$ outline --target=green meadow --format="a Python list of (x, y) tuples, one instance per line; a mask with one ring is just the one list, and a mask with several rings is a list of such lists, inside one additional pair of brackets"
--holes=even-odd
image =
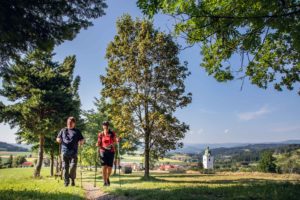
[(84, 192), (79, 186), (64, 188), (62, 180), (56, 180), (52, 177), (48, 177), (49, 173), (49, 168), (42, 169), (42, 177), (39, 179), (32, 179), (33, 168), (12, 168), (10, 169), (0, 169), (0, 199), (3, 200), (37, 200), (35, 199), (51, 200), (55, 199), (60, 200), (64, 200), (68, 199), (77, 200), (84, 199)]
[[(210, 200), (217, 199), (268, 199), (299, 199), (300, 193), (300, 175), (285, 175), (258, 173), (237, 173), (203, 174), (181, 174), (157, 173), (152, 173), (152, 177), (150, 181), (142, 181), (142, 173), (134, 173), (129, 175), (113, 176), (111, 180), (113, 186), (102, 188), (106, 192), (114, 195), (118, 195), (132, 199), (150, 200), (157, 199), (170, 199), (174, 200), (185, 199), (206, 199)], [(102, 186), (101, 182), (97, 185)], [(92, 177), (92, 173), (90, 173), (90, 177)]]
[[(126, 199), (148, 200), (159, 199), (177, 200), (182, 199), (205, 199), (211, 200), (218, 199), (222, 200), (237, 199), (279, 199), (286, 200), (299, 199), (300, 193), (300, 176), (298, 175), (256, 173), (229, 173), (207, 174), (190, 173), (182, 174), (176, 174), (157, 172), (151, 172), (152, 178), (148, 181), (142, 181), (142, 172), (135, 172), (131, 174), (121, 174), (121, 176), (116, 175), (111, 177), (111, 187), (103, 187), (100, 172), (97, 173), (97, 186), (106, 193)], [(49, 168), (42, 169), (42, 178), (33, 180), (32, 176), (33, 168), (13, 168), (11, 169), (0, 169), (0, 200), (29, 200), (38, 199), (49, 200), (57, 199), (61, 200), (72, 199), (76, 200), (85, 199), (85, 191), (80, 186), (80, 171), (78, 171), (77, 179), (75, 187), (64, 187), (62, 181), (49, 176)], [(84, 170), (82, 179), (83, 183), (94, 183), (94, 172)]]

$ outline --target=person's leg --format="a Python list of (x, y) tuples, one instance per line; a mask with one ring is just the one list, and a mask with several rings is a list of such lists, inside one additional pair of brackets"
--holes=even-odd
[(108, 160), (107, 175), (107, 179), (106, 179), (109, 186), (110, 184), (110, 178), (109, 180), (112, 170), (112, 168), (114, 160), (114, 154), (113, 152), (109, 152)]
[(102, 168), (102, 176), (104, 184), (104, 186), (106, 186), (107, 172), (107, 157), (105, 152), (100, 152), (100, 161)]
[(110, 167), (107, 167), (107, 182), (109, 186), (110, 184), (110, 179), (109, 179), (112, 172), (112, 167), (108, 166)]
[(105, 186), (107, 183), (107, 167), (105, 164), (102, 168), (102, 175), (104, 183)]
[(69, 184), (69, 170), (70, 162), (70, 158), (64, 154), (63, 157), (63, 168), (64, 182), (65, 186), (68, 186)]
[(73, 155), (75, 156), (72, 156), (70, 166), (70, 177), (72, 181), (72, 186), (75, 186), (76, 172), (78, 158), (77, 155)]
[(107, 169), (108, 179), (111, 175), (112, 171), (112, 167), (107, 167)]

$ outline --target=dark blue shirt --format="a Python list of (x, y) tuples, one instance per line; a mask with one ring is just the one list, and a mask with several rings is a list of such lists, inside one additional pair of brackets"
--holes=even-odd
[(61, 142), (62, 148), (62, 152), (65, 153), (77, 154), (78, 150), (78, 142), (83, 139), (84, 139), (79, 129), (73, 128), (74, 129), (63, 128), (59, 133), (57, 137), (60, 138), (61, 138), (62, 144)]

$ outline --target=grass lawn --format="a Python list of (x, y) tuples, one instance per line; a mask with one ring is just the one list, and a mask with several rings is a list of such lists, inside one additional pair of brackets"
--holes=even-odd
[(216, 199), (278, 199), (286, 200), (299, 199), (300, 195), (300, 175), (283, 175), (273, 174), (251, 173), (228, 173), (207, 175), (195, 174), (179, 174), (157, 173), (152, 173), (152, 180), (145, 182), (141, 181), (142, 173), (134, 173), (130, 175), (121, 175), (121, 188), (118, 181), (119, 177), (117, 176), (111, 178), (112, 183), (111, 187), (105, 187), (103, 191), (110, 193), (136, 199), (146, 200), (161, 199), (165, 200), (194, 199), (207, 199), (211, 200)]
[[(142, 181), (141, 178), (143, 174), (135, 172), (129, 175), (121, 174), (121, 188), (119, 184), (119, 176), (115, 176), (111, 177), (111, 187), (102, 187), (103, 183), (99, 171), (97, 174), (97, 185), (105, 192), (115, 195), (119, 195), (130, 199), (155, 200), (164, 199), (162, 200), (197, 199), (221, 200), (232, 199), (274, 199), (283, 200), (287, 199), (291, 200), (300, 198), (300, 175), (287, 175), (256, 173), (235, 173), (203, 174), (188, 174), (152, 173), (152, 177), (150, 181)], [(18, 200), (39, 199), (48, 200), (53, 199), (66, 200), (73, 199), (75, 200), (84, 199), (84, 190), (80, 188), (80, 174), (78, 171), (77, 187), (63, 187), (63, 181), (48, 177), (49, 173), (49, 168), (43, 169), (42, 174), (43, 178), (39, 179), (31, 179), (33, 168), (18, 168), (16, 169), (0, 169), (0, 200)], [(93, 183), (94, 179), (94, 171), (83, 171), (83, 182)]]
[(37, 200), (35, 199), (51, 200), (55, 199), (60, 200), (68, 200), (70, 199), (75, 200), (79, 200), (84, 199), (84, 191), (80, 188), (80, 184), (77, 183), (77, 187), (67, 187), (67, 188), (63, 186), (63, 181), (59, 180), (59, 182), (53, 178), (47, 177), (49, 174), (49, 167), (42, 170), (42, 179), (33, 179), (32, 176), (33, 172), (33, 168), (13, 168), (11, 169), (0, 169), (0, 199), (3, 200)]

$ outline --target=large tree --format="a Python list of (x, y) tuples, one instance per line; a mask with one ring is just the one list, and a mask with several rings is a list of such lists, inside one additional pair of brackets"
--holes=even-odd
[(275, 162), (276, 159), (273, 157), (273, 153), (270, 151), (264, 151), (266, 152), (262, 152), (262, 155), (261, 153), (259, 162), (258, 166), (258, 169), (263, 172), (276, 172), (276, 167), (277, 169)]
[(73, 78), (73, 73), (76, 61), (75, 56), (66, 57), (64, 62), (60, 64), (52, 61), (53, 53), (37, 50), (28, 54), (23, 58), (16, 61), (16, 63), (8, 67), (4, 67), (1, 72), (2, 80), (2, 87), (0, 94), (10, 102), (6, 105), (0, 101), (0, 122), (9, 123), (11, 127), (18, 127), (18, 140), (33, 144), (38, 142), (39, 146), (38, 160), (34, 174), (35, 177), (39, 177), (43, 159), (45, 139), (57, 134), (57, 132), (65, 123), (67, 117), (71, 115), (75, 116), (79, 116), (79, 108), (80, 104), (77, 93), (80, 77)]
[(70, 1), (62, 0), (7, 0), (0, 1), (0, 66), (20, 55), (38, 47), (44, 50), (51, 49), (55, 44), (59, 44), (66, 40), (72, 40), (81, 29), (86, 28), (92, 25), (91, 19), (97, 18), (105, 15), (104, 10), (107, 6), (104, 0), (74, 0)]
[(155, 29), (150, 21), (138, 19), (134, 21), (129, 15), (125, 15), (117, 21), (117, 34), (109, 44), (106, 51), (106, 57), (108, 60), (107, 74), (100, 77), (103, 85), (102, 94), (105, 99), (106, 97), (110, 108), (110, 115), (113, 123), (124, 137), (130, 137), (132, 142), (137, 140), (143, 142), (145, 161), (145, 178), (149, 178), (149, 164), (150, 156), (161, 157), (169, 150), (182, 145), (179, 141), (184, 137), (188, 127), (185, 123), (182, 123), (173, 115), (177, 108), (182, 108), (191, 102), (191, 94), (185, 94), (185, 89), (184, 80), (189, 74), (186, 64), (181, 64), (178, 57), (179, 51), (178, 45), (173, 41), (171, 36)]
[[(249, 79), (253, 85), (254, 84), (261, 88), (266, 88), (272, 83), (275, 89), (280, 91), (285, 87), (290, 90), (297, 88), (299, 95), (300, 69), (300, 4), (298, 0), (254, 0), (250, 1), (234, 0), (138, 0), (138, 6), (142, 9), (144, 13), (150, 16), (160, 12), (171, 15), (175, 20), (175, 33), (185, 38), (187, 43), (191, 45), (198, 43), (201, 45), (201, 53), (203, 57), (201, 64), (210, 76), (211, 74), (217, 80), (222, 82), (234, 79), (240, 79), (244, 82), (245, 78)], [(240, 62), (231, 62), (239, 57)]]

